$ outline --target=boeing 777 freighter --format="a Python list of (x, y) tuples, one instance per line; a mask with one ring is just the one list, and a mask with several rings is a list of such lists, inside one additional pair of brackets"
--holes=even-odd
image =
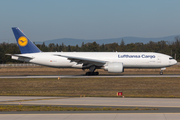
[(110, 73), (120, 73), (124, 72), (124, 69), (129, 68), (161, 68), (160, 74), (162, 75), (164, 70), (168, 67), (176, 64), (177, 62), (176, 60), (171, 57), (171, 56), (159, 53), (149, 52), (42, 52), (33, 42), (29, 40), (26, 36), (19, 28), (15, 27), (12, 28), (12, 29), (21, 52), (21, 54), (8, 54), (6, 55), (10, 55), (13, 59), (21, 61), (33, 63), (50, 67), (63, 68), (70, 68), (89, 69), (89, 72), (86, 73), (86, 75), (98, 75), (99, 73), (94, 71), (97, 69), (103, 69), (109, 72)]

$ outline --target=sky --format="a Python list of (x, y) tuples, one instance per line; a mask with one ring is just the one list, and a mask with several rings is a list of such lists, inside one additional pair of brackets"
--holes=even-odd
[(34, 42), (38, 41), (42, 41), (55, 39), (62, 38), (89, 39), (102, 39), (126, 37), (127, 36), (151, 38), (158, 37), (162, 37), (172, 35), (180, 35), (180, 0), (0, 0), (0, 43), (4, 42), (13, 43), (15, 42), (15, 40), (11, 27), (19, 27), (25, 33), (28, 38)]

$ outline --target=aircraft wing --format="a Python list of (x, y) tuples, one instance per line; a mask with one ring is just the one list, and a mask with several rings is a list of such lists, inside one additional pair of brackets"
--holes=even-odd
[(63, 55), (54, 55), (57, 56), (65, 57), (70, 60), (72, 61), (70, 62), (77, 62), (77, 64), (82, 64), (88, 66), (93, 65), (97, 66), (101, 66), (107, 63), (106, 62), (106, 61), (99, 60), (86, 58), (80, 57), (69, 56)]

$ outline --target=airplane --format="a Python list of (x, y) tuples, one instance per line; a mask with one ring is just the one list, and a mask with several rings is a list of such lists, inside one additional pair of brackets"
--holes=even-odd
[(103, 69), (109, 72), (110, 73), (123, 73), (124, 69), (131, 68), (140, 68), (138, 69), (149, 68), (147, 69), (161, 68), (160, 73), (160, 75), (163, 75), (163, 71), (168, 67), (177, 64), (177, 61), (171, 57), (171, 56), (160, 53), (150, 52), (42, 52), (33, 42), (29, 40), (23, 32), (17, 27), (12, 27), (13, 32), (20, 50), (21, 54), (7, 54), (5, 55), (10, 55), (12, 59), (21, 61), (28, 62), (40, 65), (57, 68), (74, 68), (83, 69), (81, 70), (89, 69), (89, 72), (86, 72), (86, 75), (99, 75), (99, 72), (95, 72), (97, 68), (98, 69)]

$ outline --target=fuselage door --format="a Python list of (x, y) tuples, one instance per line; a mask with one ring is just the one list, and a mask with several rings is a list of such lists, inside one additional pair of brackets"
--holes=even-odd
[(161, 63), (161, 56), (158, 56), (157, 59), (157, 63)]

